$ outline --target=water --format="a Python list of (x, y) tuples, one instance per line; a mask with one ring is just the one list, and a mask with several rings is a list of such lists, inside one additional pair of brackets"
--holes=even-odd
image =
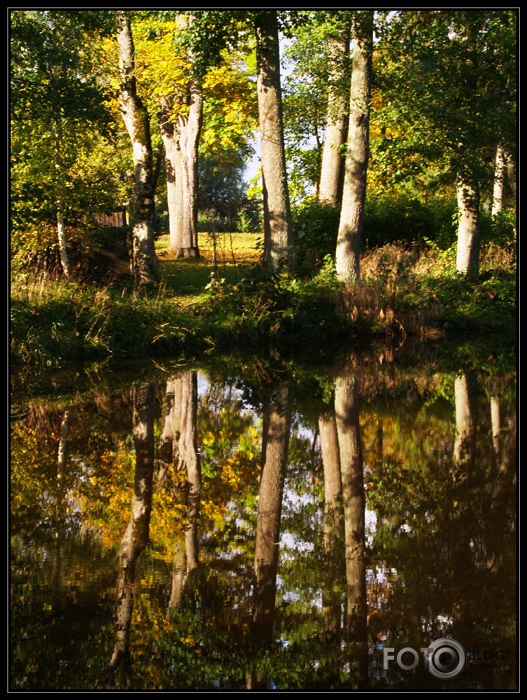
[(286, 362), (278, 358), (218, 358), (192, 366), (150, 361), (106, 371), (100, 368), (68, 370), (32, 379), (13, 377), (11, 444), (11, 527), (10, 686), (12, 690), (303, 689), (514, 689), (516, 685), (516, 381), (514, 349), (479, 342), (438, 343), (346, 353), (330, 366)]

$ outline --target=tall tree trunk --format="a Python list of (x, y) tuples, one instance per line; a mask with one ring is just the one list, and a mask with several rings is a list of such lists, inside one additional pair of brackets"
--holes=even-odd
[(360, 278), (360, 252), (366, 188), (369, 147), (369, 125), (371, 78), (371, 66), (373, 43), (373, 11), (358, 11), (355, 18), (353, 34), (354, 42), (350, 91), (350, 104), (348, 138), (343, 196), (336, 251), (336, 270), (338, 279), (346, 283), (357, 283)]
[[(183, 214), (183, 226), (180, 247), (176, 254), (180, 257), (199, 257), (198, 236), (197, 224), (198, 220), (198, 149), (203, 117), (203, 101), (200, 81), (192, 72), (189, 81), (187, 98), (188, 114), (184, 117), (179, 117), (179, 146), (181, 157), (182, 194)], [(192, 66), (194, 56), (190, 55), (189, 60)], [(192, 21), (191, 15), (188, 20), (190, 25)]]
[(167, 202), (169, 221), (170, 246), (173, 254), (177, 255), (181, 247), (181, 239), (183, 228), (183, 200), (181, 170), (181, 155), (179, 151), (179, 139), (176, 125), (171, 117), (171, 109), (172, 101), (168, 99), (163, 99), (158, 114), (158, 118), (165, 154), (167, 193)]
[[(200, 78), (192, 74), (193, 55), (189, 53), (188, 57), (191, 73), (185, 92), (179, 91), (168, 98), (162, 98), (158, 115), (165, 150), (167, 174), (167, 197), (171, 250), (176, 257), (199, 257), (198, 230), (198, 150), (203, 118), (203, 102)], [(192, 22), (192, 15), (179, 17), (177, 21), (189, 27)], [(181, 113), (183, 105), (186, 113)]]
[(134, 71), (135, 67), (134, 45), (129, 14), (125, 11), (116, 11), (117, 37), (119, 49), (120, 83), (120, 109), (132, 144), (134, 168), (134, 201), (132, 244), (132, 266), (134, 281), (137, 286), (154, 282), (156, 277), (156, 260), (154, 242), (154, 188), (153, 161), (148, 111), (137, 93)]
[(350, 29), (348, 25), (340, 28), (337, 34), (329, 39), (330, 45), (330, 77), (328, 89), (328, 109), (325, 138), (323, 147), (318, 196), (320, 202), (338, 203), (342, 180), (341, 175), (343, 168), (344, 160), (341, 150), (344, 143), (347, 112), (348, 90), (344, 88), (344, 82), (348, 69), (348, 59), (350, 39)]
[(473, 176), (459, 174), (457, 178), (457, 198), (459, 222), (458, 226), (456, 267), (457, 271), (465, 275), (467, 280), (476, 280), (479, 273), (479, 194), (477, 184)]
[(128, 524), (121, 543), (119, 558), (116, 628), (114, 647), (110, 663), (113, 668), (128, 664), (129, 657), (130, 632), (134, 598), (133, 594), (137, 559), (148, 540), (153, 488), (154, 448), (155, 389), (152, 384), (136, 386), (132, 390), (133, 418), (133, 435), (136, 457), (136, 462), (132, 510)]
[(350, 671), (353, 687), (364, 688), (367, 683), (367, 625), (365, 527), (365, 501), (362, 448), (359, 419), (359, 406), (358, 381), (351, 373), (347, 372), (337, 378), (335, 388), (335, 407), (341, 467), (344, 521), (347, 593), (346, 598), (347, 621), (346, 625), (350, 654)]
[(280, 59), (276, 10), (256, 11), (255, 17), (257, 64), (257, 85), (261, 150), (264, 210), (264, 263), (271, 272), (276, 272), (282, 266), (289, 268), (292, 263), (292, 236), (290, 206), (288, 190), (284, 142), (280, 76)]
[(262, 457), (262, 468), (259, 493), (254, 571), (255, 580), (254, 591), (253, 632), (257, 638), (268, 643), (272, 641), (275, 607), (276, 581), (278, 562), (281, 512), (285, 471), (287, 460), (291, 415), (292, 390), (283, 384), (277, 388), (271, 401), (264, 410)]
[(493, 188), (493, 196), (491, 213), (494, 218), (503, 208), (506, 170), (506, 158), (505, 151), (502, 144), (498, 144), (496, 152)]

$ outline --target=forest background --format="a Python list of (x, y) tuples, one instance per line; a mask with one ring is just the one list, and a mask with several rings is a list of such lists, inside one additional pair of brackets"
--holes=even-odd
[[(14, 364), (57, 366), (71, 360), (173, 353), (197, 353), (225, 347), (295, 350), (326, 342), (413, 335), (427, 339), (453, 332), (516, 332), (516, 285), (517, 13), (513, 10), (298, 11), (212, 10), (194, 11), (10, 10), (10, 204), (11, 356)], [(244, 181), (245, 166), (254, 156), (254, 138), (260, 143), (261, 171), (248, 183)]]

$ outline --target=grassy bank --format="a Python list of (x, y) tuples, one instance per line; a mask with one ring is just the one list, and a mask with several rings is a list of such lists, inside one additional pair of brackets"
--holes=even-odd
[(153, 356), (201, 353), (213, 349), (240, 348), (297, 351), (344, 341), (391, 336), (431, 337), (460, 332), (514, 333), (516, 325), (516, 263), (513, 249), (488, 244), (482, 251), (480, 280), (470, 284), (454, 274), (452, 254), (429, 245), (389, 244), (364, 253), (362, 264), (363, 282), (353, 290), (340, 290), (328, 259), (315, 275), (299, 277), (287, 275), (266, 278), (259, 270), (255, 235), (234, 233), (217, 235), (215, 266), (212, 239), (202, 233), (200, 260), (173, 260), (166, 236), (157, 241), (160, 283), (154, 289), (134, 291), (128, 282), (115, 282), (104, 285), (49, 279), (21, 272), (13, 273), (11, 288), (11, 360), (15, 366), (19, 363), (43, 366), (59, 366), (73, 360), (101, 359), (111, 356)]

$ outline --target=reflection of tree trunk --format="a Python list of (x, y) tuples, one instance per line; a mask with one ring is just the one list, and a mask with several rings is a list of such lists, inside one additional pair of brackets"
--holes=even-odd
[(476, 403), (475, 399), (477, 388), (475, 375), (463, 373), (456, 377), (455, 382), (456, 439), (454, 445), (455, 478), (462, 478), (466, 475), (466, 471), (473, 461), (475, 449)]
[[(334, 580), (334, 576), (340, 568), (335, 569), (335, 565), (339, 560), (337, 543), (340, 533), (342, 524), (341, 481), (339, 448), (335, 414), (333, 409), (331, 413), (319, 416), (319, 425), (321, 452), (324, 471), (325, 496), (324, 541), (325, 557), (331, 573), (330, 580)], [(322, 608), (328, 631), (336, 632), (340, 627), (340, 619), (341, 607), (340, 600), (335, 600), (335, 596), (323, 589)]]
[(358, 382), (352, 374), (337, 377), (335, 391), (335, 407), (340, 455), (344, 518), (347, 592), (347, 635), (350, 642), (350, 675), (354, 687), (363, 688), (367, 686), (367, 626), (365, 543), (365, 494), (364, 490), (362, 448), (360, 432), (359, 417)]
[(147, 384), (132, 387), (133, 421), (133, 435), (136, 458), (132, 512), (121, 543), (119, 561), (116, 631), (114, 647), (110, 667), (124, 666), (129, 660), (130, 627), (133, 608), (133, 590), (135, 582), (135, 570), (137, 558), (148, 540), (148, 536), (152, 501), (154, 458), (154, 426), (155, 392), (153, 385)]
[(197, 449), (197, 372), (188, 372), (171, 381), (167, 382), (165, 424), (161, 435), (159, 453), (162, 465), (160, 479), (164, 479), (170, 463), (174, 464), (175, 472), (186, 475), (185, 490), (187, 513), (183, 539), (177, 539), (175, 543), (171, 594), (169, 608), (177, 607), (181, 603), (184, 593), (188, 589), (193, 573), (198, 568), (198, 545), (197, 530), (200, 506), (201, 486), (200, 464)]
[(55, 543), (56, 547), (55, 556), (55, 582), (56, 590), (60, 591), (60, 586), (62, 563), (62, 526), (64, 522), (63, 515), (65, 489), (64, 476), (64, 472), (66, 460), (66, 454), (67, 438), (69, 427), (69, 411), (65, 410), (61, 423), (59, 443), (57, 453), (57, 491), (56, 514), (56, 525), (57, 529), (55, 533), (56, 537)]
[(253, 632), (257, 638), (268, 643), (272, 641), (275, 607), (276, 579), (278, 563), (281, 510), (285, 470), (287, 459), (290, 428), (292, 395), (290, 387), (280, 386), (276, 390), (269, 403), (264, 410), (262, 455), (262, 468), (259, 494), (254, 571), (255, 578), (254, 591)]

